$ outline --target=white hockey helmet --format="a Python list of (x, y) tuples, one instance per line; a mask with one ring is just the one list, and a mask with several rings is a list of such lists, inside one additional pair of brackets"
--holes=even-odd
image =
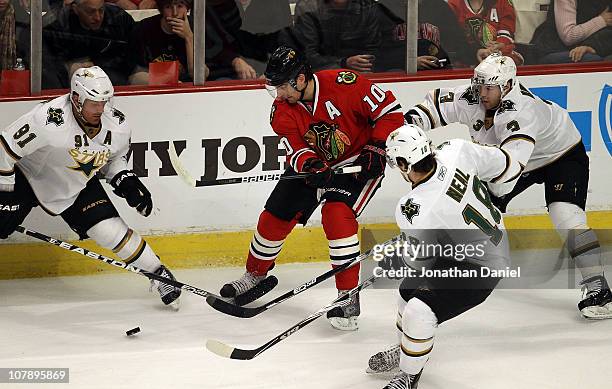
[(406, 174), (410, 172), (412, 165), (420, 161), (433, 153), (430, 140), (424, 131), (420, 128), (411, 124), (405, 124), (389, 134), (386, 141), (386, 148), (387, 162), (391, 168), (398, 168), (398, 159), (403, 159), (408, 164)]
[(478, 94), (478, 88), (480, 85), (491, 86), (499, 86), (503, 93), (505, 85), (511, 80), (510, 89), (512, 89), (516, 84), (516, 77), (517, 69), (514, 60), (510, 57), (502, 55), (501, 53), (495, 52), (486, 57), (474, 70), (474, 74), (471, 82), (473, 91)]
[(104, 101), (108, 102), (114, 95), (114, 89), (112, 83), (106, 73), (99, 66), (94, 66), (90, 67), (77, 69), (72, 76), (71, 81), (71, 97), (75, 92), (78, 96), (78, 100), (79, 104), (77, 108), (80, 112), (85, 101), (85, 100), (100, 101)]

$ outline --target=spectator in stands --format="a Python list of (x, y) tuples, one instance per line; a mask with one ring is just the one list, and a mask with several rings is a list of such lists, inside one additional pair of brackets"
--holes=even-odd
[(541, 56), (540, 62), (545, 64), (612, 60), (612, 0), (595, 0), (587, 1), (565, 0), (553, 0), (548, 12), (546, 21), (536, 29), (532, 41)]
[(376, 55), (381, 39), (376, 4), (371, 0), (299, 0), (296, 4), (294, 17), (295, 21), (293, 28), (289, 29), (289, 37), (285, 36), (284, 41), (302, 47), (314, 71), (325, 69), (347, 68), (362, 72), (372, 71), (376, 59)]
[[(419, 70), (447, 68), (452, 64), (456, 66), (467, 61), (460, 56), (465, 54), (466, 43), (462, 31), (458, 25), (454, 14), (448, 5), (444, 0), (419, 0), (418, 19), (419, 17), (417, 65)], [(378, 72), (385, 71), (405, 71), (406, 63), (406, 19), (407, 0), (379, 0), (378, 4), (379, 16), (379, 21), (382, 37), (382, 41), (377, 54), (377, 59), (374, 70)], [(438, 62), (441, 59), (445, 61)]]
[(192, 0), (157, 0), (159, 14), (142, 20), (135, 25), (130, 40), (130, 52), (132, 63), (135, 67), (130, 78), (130, 84), (148, 84), (149, 77), (148, 70), (149, 63), (154, 62), (179, 61), (179, 80), (184, 82), (193, 80), (194, 58), (193, 30), (192, 24), (187, 15), (192, 6)]
[(99, 66), (105, 71), (115, 85), (126, 85), (130, 69), (127, 52), (127, 43), (135, 21), (123, 9), (111, 4), (105, 4), (103, 0), (74, 0), (71, 5), (58, 10), (55, 15), (56, 20), (43, 30), (43, 88), (64, 88), (69, 86), (69, 80), (73, 72), (80, 67)]
[(293, 24), (290, 6), (288, 0), (241, 0), (240, 2), (244, 10), (242, 17), (242, 25), (238, 35), (241, 55), (249, 59), (249, 63), (260, 73), (264, 72), (268, 60), (268, 56), (278, 47), (278, 37), (280, 32)]
[(152, 9), (159, 8), (155, 0), (104, 0), (108, 3), (112, 3), (125, 10), (148, 9)]
[(512, 57), (516, 64), (520, 65), (524, 63), (524, 59), (518, 52), (514, 51), (514, 36), (516, 25), (516, 15), (512, 2), (508, 0), (448, 0), (448, 3), (454, 12), (460, 25), (464, 30), (469, 46), (469, 52), (471, 56), (470, 64), (478, 64), (493, 52), (500, 51), (505, 55)]
[(206, 63), (210, 71), (209, 80), (213, 80), (235, 78), (244, 80), (257, 78), (257, 74), (254, 68), (245, 61), (240, 55), (238, 36), (242, 21), (239, 8), (234, 0), (206, 0), (206, 24), (205, 28), (206, 50)]
[(0, 0), (0, 70), (12, 69), (16, 62), (16, 42), (15, 19), (15, 10), (10, 0)]

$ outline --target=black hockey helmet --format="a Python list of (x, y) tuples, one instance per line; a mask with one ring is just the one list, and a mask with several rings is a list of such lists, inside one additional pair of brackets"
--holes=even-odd
[(312, 75), (312, 71), (311, 67), (304, 56), (297, 50), (288, 46), (279, 46), (273, 53), (269, 59), (265, 71), (266, 83), (271, 86), (277, 87), (287, 82), (292, 86), (297, 89), (295, 80), (299, 74), (304, 73), (308, 81)]

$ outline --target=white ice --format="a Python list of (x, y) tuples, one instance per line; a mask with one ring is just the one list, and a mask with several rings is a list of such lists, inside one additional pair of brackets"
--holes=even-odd
[[(367, 389), (382, 388), (388, 381), (365, 375), (366, 363), (370, 355), (395, 342), (396, 290), (368, 289), (362, 295), (362, 313), (359, 332), (343, 333), (332, 329), (324, 317), (307, 326), (251, 361), (237, 361), (220, 358), (205, 349), (205, 340), (211, 338), (248, 348), (257, 347), (332, 300), (336, 294), (332, 281), (304, 293), (255, 318), (243, 319), (226, 316), (210, 308), (201, 297), (184, 292), (179, 313), (164, 309), (156, 293), (148, 293), (148, 281), (133, 273), (107, 275), (0, 281), (0, 367), (66, 367), (70, 369), (70, 383), (50, 385), (54, 388), (277, 388), (315, 389), (338, 388)], [(612, 321), (583, 321), (576, 308), (580, 291), (575, 289), (535, 290), (496, 290), (484, 304), (438, 327), (432, 356), (423, 374), (419, 389), (609, 388), (612, 381)], [(179, 270), (174, 274), (183, 282), (215, 292), (223, 282), (240, 276), (242, 269)], [(281, 283), (269, 296), (275, 296), (326, 270), (328, 264), (279, 265), (275, 271)], [(124, 331), (139, 326), (140, 334), (128, 338)], [(0, 384), (0, 388), (49, 386)]]

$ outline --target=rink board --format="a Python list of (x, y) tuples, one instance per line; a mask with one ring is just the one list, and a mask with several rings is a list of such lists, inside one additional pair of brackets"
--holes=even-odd
[[(275, 183), (267, 182), (194, 188), (186, 185), (177, 177), (169, 162), (167, 151), (170, 141), (176, 145), (183, 163), (195, 178), (204, 180), (233, 177), (247, 177), (281, 172), (284, 166), (284, 153), (269, 125), (270, 98), (264, 89), (173, 94), (117, 96), (115, 105), (126, 114), (133, 129), (131, 163), (153, 195), (155, 209), (149, 218), (143, 218), (112, 194), (111, 198), (128, 224), (145, 236), (160, 256), (173, 267), (223, 266), (241, 264), (246, 256), (251, 235), (266, 199)], [(612, 228), (612, 187), (609, 182), (612, 150), (612, 86), (608, 85), (612, 72), (595, 72), (560, 75), (521, 76), (521, 81), (536, 93), (567, 108), (582, 134), (589, 153), (591, 169), (587, 210), (596, 212), (597, 228)], [(51, 275), (85, 274), (102, 271), (105, 265), (97, 266), (56, 248), (38, 245), (18, 234), (13, 234), (10, 240), (0, 243), (0, 278), (15, 278)], [(327, 245), (320, 227), (320, 212), (316, 211), (306, 229), (297, 229), (290, 237), (280, 258), (280, 262), (321, 261), (328, 260)], [(396, 200), (408, 191), (407, 184), (394, 172), (388, 171), (382, 186), (359, 220), (362, 225), (378, 225), (392, 222)], [(542, 186), (533, 186), (510, 203), (508, 224), (516, 223), (516, 228), (530, 228), (548, 217), (537, 216), (545, 213)], [(381, 87), (392, 90), (405, 108), (421, 101), (426, 93), (433, 88), (454, 86), (466, 83), (467, 79), (380, 83)], [(51, 218), (37, 208), (25, 221), (26, 226), (65, 240), (74, 240), (75, 236), (59, 218)], [(0, 103), (0, 128), (34, 107), (36, 101), (17, 101)], [(468, 138), (467, 127), (459, 125), (451, 125), (430, 133), (435, 143), (457, 137)], [(27, 251), (27, 263), (23, 262), (23, 251)], [(95, 248), (90, 242), (83, 242), (84, 246)]]

